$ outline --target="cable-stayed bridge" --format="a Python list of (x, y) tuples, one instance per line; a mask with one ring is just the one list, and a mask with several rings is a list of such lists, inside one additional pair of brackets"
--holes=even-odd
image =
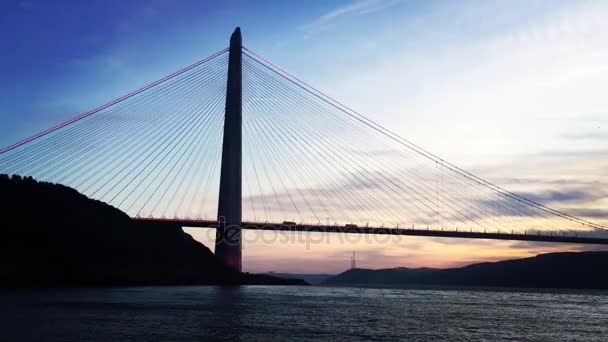
[(187, 226), (217, 228), (216, 254), (226, 262), (241, 269), (241, 229), (406, 235), (601, 244), (608, 244), (607, 227), (545, 206), (480, 178), (444, 160), (340, 103), (243, 46), (238, 28), (229, 47), (135, 91), (0, 150), (0, 173), (15, 174), (67, 185), (90, 197), (106, 202), (124, 211), (135, 219)]

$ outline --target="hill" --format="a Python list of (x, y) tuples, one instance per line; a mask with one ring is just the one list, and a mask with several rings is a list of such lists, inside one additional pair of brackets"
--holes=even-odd
[(2, 222), (0, 226), (0, 287), (96, 286), (194, 284), (219, 284), (226, 285), (249, 284), (305, 284), (300, 280), (290, 280), (267, 276), (242, 273), (221, 263), (209, 249), (195, 240), (178, 226), (170, 228), (152, 223), (135, 222), (122, 212), (102, 202), (90, 199), (73, 189), (60, 185), (35, 181), (31, 178), (11, 177), (0, 175), (0, 215)]
[(370, 270), (362, 269), (349, 270), (326, 280), (323, 284), (357, 284), (426, 285), (481, 286), (506, 287), (547, 288), (594, 289), (608, 289), (608, 275), (602, 270), (608, 267), (608, 252), (569, 252), (542, 254), (534, 257), (489, 263), (479, 263), (459, 268), (445, 269), (409, 269), (405, 268)]
[(400, 268), (381, 269), (377, 270), (356, 268), (349, 270), (327, 279), (322, 284), (392, 284), (411, 283), (416, 281), (423, 275), (433, 271), (435, 269), (425, 268), (412, 268), (398, 267)]
[(301, 279), (312, 285), (316, 285), (320, 284), (327, 279), (335, 275), (330, 274), (297, 274), (287, 273), (269, 272), (268, 275), (287, 279)]

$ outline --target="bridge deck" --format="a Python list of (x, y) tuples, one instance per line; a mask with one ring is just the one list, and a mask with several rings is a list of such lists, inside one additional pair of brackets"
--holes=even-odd
[[(570, 235), (509, 233), (441, 230), (402, 228), (368, 227), (327, 225), (317, 225), (270, 223), (243, 222), (242, 229), (290, 232), (310, 232), (333, 233), (365, 234), (393, 235), (456, 238), (483, 239), (542, 242), (567, 243), (608, 245), (608, 238), (601, 238)], [(217, 228), (218, 221), (178, 219), (166, 219), (132, 218), (138, 221), (148, 221), (186, 227)]]

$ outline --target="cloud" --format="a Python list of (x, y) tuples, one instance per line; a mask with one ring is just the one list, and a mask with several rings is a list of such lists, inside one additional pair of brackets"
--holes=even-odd
[(585, 208), (567, 208), (563, 210), (563, 211), (568, 213), (574, 216), (581, 217), (585, 217), (597, 219), (608, 219), (608, 210), (601, 209)]
[[(536, 14), (528, 13), (528, 18), (515, 23), (504, 18), (524, 10), (492, 2), (496, 8), (477, 14), (470, 22), (462, 19), (466, 10), (475, 11), (489, 6), (445, 6), (450, 15), (443, 15), (444, 10), (429, 11), (417, 21), (404, 22), (402, 27), (394, 27), (391, 41), (385, 38), (387, 34), (370, 32), (384, 48), (376, 57), (377, 63), (362, 64), (356, 73), (347, 73), (328, 87), (339, 91), (342, 98), (351, 98), (349, 105), (365, 113), (392, 115), (386, 120), (397, 133), (404, 132), (403, 136), (462, 166), (463, 162), (476, 163), (482, 158), (540, 150), (547, 148), (581, 148), (577, 146), (567, 146), (559, 136), (561, 130), (571, 129), (581, 115), (594, 116), (604, 108), (605, 98), (600, 92), (608, 81), (605, 41), (608, 29), (603, 18), (607, 11), (605, 4), (599, 2), (569, 3), (565, 8), (551, 9)], [(411, 39), (403, 39), (403, 46), (389, 44), (397, 35), (410, 34)], [(365, 84), (382, 84), (384, 87), (366, 87)]]
[(540, 152), (531, 157), (538, 157), (542, 158), (557, 159), (559, 162), (563, 159), (588, 160), (594, 160), (608, 157), (608, 150), (604, 149), (599, 149), (597, 150), (580, 150), (576, 151), (566, 150), (556, 150)]
[(564, 185), (568, 186), (577, 185), (592, 186), (596, 188), (604, 187), (608, 185), (598, 181), (592, 181), (581, 179), (550, 179), (542, 178), (522, 177), (520, 178), (507, 177), (503, 178), (494, 178), (494, 183), (499, 184), (510, 184), (533, 185), (558, 185), (560, 186)]
[(441, 245), (457, 245), (466, 244), (470, 246), (474, 246), (478, 247), (483, 246), (492, 246), (496, 245), (497, 241), (496, 240), (482, 239), (465, 239), (455, 238), (433, 237), (428, 237), (429, 241)]
[(300, 27), (300, 30), (310, 34), (311, 33), (317, 32), (325, 29), (335, 21), (345, 17), (368, 14), (380, 11), (396, 5), (402, 2), (402, 0), (356, 0), (346, 5), (334, 9), (322, 15), (313, 21)]
[(608, 132), (603, 132), (596, 131), (592, 132), (586, 132), (566, 133), (562, 134), (562, 137), (567, 140), (599, 140), (603, 141), (604, 140), (608, 140)]
[[(582, 228), (562, 218), (516, 200), (454, 174), (442, 175), (439, 183), (424, 173), (415, 175), (400, 169), (394, 175), (368, 169), (364, 174), (342, 174), (336, 179), (328, 179), (317, 185), (300, 187), (269, 193), (247, 193), (244, 199), (245, 208), (248, 212), (253, 207), (263, 210), (264, 216), (273, 221), (272, 217), (307, 222), (318, 221), (343, 224), (348, 223), (396, 226), (441, 226), (447, 229), (458, 227), (475, 230), (503, 228), (508, 227), (517, 231), (542, 227), (546, 230), (562, 227)], [(508, 183), (516, 185), (510, 187), (517, 194), (527, 199), (553, 208), (572, 215), (593, 219), (605, 219), (605, 212), (591, 209), (579, 210), (575, 208), (594, 208), (600, 206), (600, 202), (608, 197), (602, 182), (582, 180), (544, 180), (540, 178), (524, 178), (519, 184), (515, 178)]]
[(600, 251), (608, 249), (608, 246), (602, 245), (592, 245), (564, 244), (557, 244), (553, 242), (543, 242), (521, 241), (513, 241), (509, 246), (509, 248), (526, 250), (537, 249), (541, 248), (546, 250), (542, 252), (551, 252), (552, 249), (559, 250), (565, 246), (568, 250), (577, 251)]
[(557, 191), (558, 190), (551, 191), (544, 191), (536, 193), (530, 192), (522, 192), (518, 193), (518, 195), (527, 199), (538, 203), (545, 204), (555, 202), (588, 202), (596, 200), (606, 196), (602, 193), (593, 193), (588, 190), (573, 190)]
[[(608, 195), (596, 186), (588, 185), (590, 186), (567, 190), (549, 190), (518, 192), (516, 194), (524, 198), (560, 211), (572, 216), (589, 219), (608, 219), (608, 211), (599, 209), (585, 208), (580, 208), (580, 206), (589, 206), (606, 198)], [(509, 210), (505, 211), (490, 211), (490, 218), (498, 218), (501, 216), (527, 218), (539, 220), (551, 219), (554, 220), (560, 220), (565, 225), (567, 222), (555, 216), (550, 215), (540, 210), (528, 205), (519, 205), (514, 207), (515, 202), (509, 198), (497, 194), (497, 195), (489, 199), (480, 199), (474, 204), (480, 208), (505, 208)], [(483, 210), (479, 212), (471, 215), (475, 219), (479, 219), (484, 218)]]

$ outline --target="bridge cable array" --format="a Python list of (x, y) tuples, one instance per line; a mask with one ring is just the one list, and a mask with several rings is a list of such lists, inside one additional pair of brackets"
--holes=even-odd
[(0, 155), (0, 173), (15, 174), (68, 185), (88, 196), (111, 204), (133, 216), (141, 215), (163, 217), (190, 214), (216, 216), (216, 209), (211, 208), (217, 200), (219, 177), (219, 166), (225, 98), (226, 75), (228, 55), (226, 49), (145, 87), (129, 96), (124, 96), (97, 110), (78, 117), (23, 142)]
[[(359, 114), (244, 47), (243, 54), (243, 219), (249, 222), (277, 222), (290, 221), (309, 224), (395, 227), (535, 234), (544, 232), (576, 234), (591, 231), (604, 231), (606, 227), (547, 207), (501, 188), (449, 163)], [(174, 218), (189, 220), (216, 220), (227, 71), (227, 50), (222, 50), (158, 81), (15, 144), (0, 150), (0, 173), (17, 174), (71, 186), (88, 196), (107, 202), (135, 217)]]
[[(244, 122), (247, 137), (266, 137), (252, 143), (266, 155), (249, 160), (256, 182), (268, 183), (274, 178), (258, 174), (270, 166), (273, 175), (284, 175), (272, 184), (252, 184), (258, 197), (248, 203), (252, 212), (284, 211), (279, 216), (311, 223), (331, 223), (344, 224), (350, 222), (378, 227), (382, 225), (408, 227), (425, 227), (482, 231), (524, 232), (545, 231), (574, 231), (580, 229), (604, 229), (603, 226), (559, 212), (528, 200), (482, 180), (448, 163), (369, 120), (319, 91), (245, 47), (244, 60)], [(260, 160), (271, 160), (274, 165), (255, 165)], [(273, 192), (263, 192), (262, 188), (271, 188)]]

